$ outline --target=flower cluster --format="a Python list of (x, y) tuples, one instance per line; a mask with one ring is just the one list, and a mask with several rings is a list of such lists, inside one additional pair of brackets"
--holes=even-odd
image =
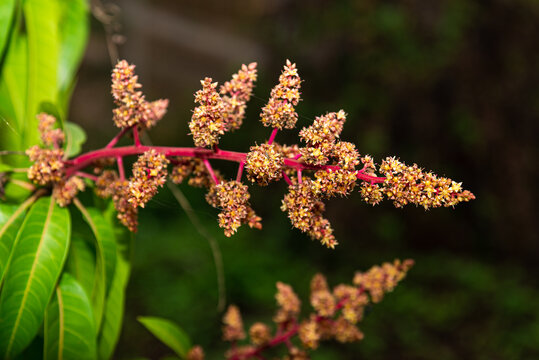
[(73, 176), (66, 180), (67, 181), (61, 180), (53, 189), (53, 195), (60, 206), (64, 207), (70, 204), (79, 192), (85, 190), (85, 184), (81, 177)]
[[(263, 358), (262, 353), (270, 348), (285, 344), (289, 359), (309, 359), (308, 351), (318, 348), (320, 342), (333, 339), (341, 343), (356, 342), (362, 340), (364, 336), (357, 325), (363, 319), (365, 308), (380, 301), (385, 294), (391, 292), (398, 282), (402, 280), (413, 264), (413, 260), (396, 260), (392, 263), (385, 263), (381, 266), (376, 266), (363, 273), (359, 272), (354, 275), (353, 285), (340, 284), (330, 289), (324, 275), (316, 274), (311, 281), (310, 302), (314, 311), (300, 320), (301, 302), (291, 286), (280, 282), (277, 283), (277, 292), (275, 297), (278, 307), (277, 313), (273, 320), (277, 328), (273, 336), (270, 326), (260, 322), (254, 323), (249, 330), (249, 344), (237, 346), (236, 342), (246, 338), (243, 322), (238, 308), (232, 304), (228, 309), (223, 318), (223, 340), (232, 342), (232, 347), (226, 354), (227, 360), (239, 360), (253, 358)], [(291, 339), (296, 336), (300, 339), (300, 346), (293, 345)]]
[(167, 175), (167, 165), (169, 164), (169, 160), (163, 155), (153, 150), (151, 150), (141, 155), (133, 165), (133, 175), (129, 182), (128, 189), (128, 202), (132, 204), (132, 206), (144, 208), (145, 204), (157, 193), (158, 187), (162, 187), (166, 181)]
[(129, 65), (124, 59), (117, 64), (112, 73), (112, 94), (117, 107), (113, 111), (113, 119), (116, 126), (120, 128), (128, 128), (137, 125), (143, 128), (148, 129), (154, 126), (165, 114), (168, 106), (168, 100), (161, 99), (151, 102), (146, 101), (142, 92), (136, 89), (142, 88), (138, 81), (138, 76), (134, 74), (135, 65)]
[(231, 80), (224, 83), (220, 88), (220, 94), (225, 105), (224, 116), (227, 130), (238, 130), (242, 124), (245, 115), (245, 111), (247, 104), (252, 94), (254, 83), (257, 79), (257, 63), (253, 62), (248, 65), (242, 65), (241, 69), (237, 73), (233, 75)]
[(217, 82), (213, 83), (211, 78), (205, 78), (201, 83), (203, 88), (195, 93), (195, 102), (200, 103), (194, 110), (189, 127), (196, 147), (208, 147), (218, 144), (220, 135), (223, 135), (227, 129), (227, 124), (224, 116), (225, 110), (225, 104), (216, 90)]
[(251, 147), (246, 159), (246, 167), (248, 179), (259, 184), (264, 186), (269, 184), (272, 181), (281, 180), (284, 163), (284, 158), (279, 148), (276, 144), (268, 144), (266, 143), (261, 145)]
[(299, 134), (300, 138), (306, 143), (306, 147), (302, 148), (300, 151), (303, 161), (309, 164), (317, 165), (321, 165), (325, 164), (329, 161), (329, 157), (333, 156), (334, 143), (339, 136), (343, 129), (343, 126), (346, 120), (346, 113), (341, 109), (338, 113), (332, 112), (320, 117), (316, 117), (312, 125), (301, 130)]
[(40, 133), (43, 144), (47, 146), (52, 146), (58, 148), (65, 140), (65, 135), (61, 129), (54, 129), (53, 127), (56, 121), (55, 117), (51, 115), (43, 113), (37, 114), (38, 124), (38, 129)]
[(298, 115), (293, 107), (298, 105), (300, 98), (300, 94), (299, 90), (301, 83), (297, 70), (296, 65), (287, 60), (282, 73), (279, 78), (279, 84), (272, 89), (270, 99), (267, 105), (263, 107), (261, 114), (260, 114), (262, 123), (267, 127), (271, 127), (279, 129), (285, 128), (289, 129), (294, 128), (297, 121)]
[(315, 182), (305, 177), (302, 182), (289, 186), (289, 193), (283, 198), (281, 209), (288, 212), (288, 216), (291, 221), (293, 226), (304, 232), (307, 232), (313, 239), (318, 240), (324, 245), (330, 248), (334, 248), (338, 244), (333, 234), (333, 230), (328, 220), (323, 217), (322, 214), (325, 208), (324, 203), (320, 201), (315, 189)]
[(228, 181), (226, 182), (222, 182), (214, 186), (212, 186), (206, 196), (208, 203), (217, 208), (221, 209), (221, 213), (219, 215), (219, 226), (224, 229), (225, 234), (228, 238), (235, 233), (242, 223), (249, 222), (248, 216), (252, 214), (252, 210), (249, 205), (248, 200), (250, 196), (248, 192), (247, 186), (237, 181)]
[(380, 167), (380, 171), (386, 178), (383, 191), (387, 198), (394, 201), (395, 207), (401, 207), (409, 203), (422, 206), (426, 209), (443, 206), (447, 207), (457, 205), (459, 202), (472, 200), (476, 197), (468, 191), (463, 190), (461, 184), (444, 177), (440, 177), (430, 172), (425, 172), (416, 164), (409, 166), (392, 157), (388, 157), (382, 163)]

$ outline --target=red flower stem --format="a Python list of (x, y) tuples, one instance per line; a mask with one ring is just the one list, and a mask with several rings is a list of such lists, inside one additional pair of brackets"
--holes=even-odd
[[(143, 145), (137, 146), (134, 145), (130, 146), (111, 148), (105, 148), (85, 153), (65, 162), (65, 173), (67, 177), (71, 176), (78, 171), (90, 165), (97, 160), (104, 158), (122, 158), (125, 156), (139, 155), (150, 150), (153, 150), (168, 157), (187, 157), (205, 159), (216, 159), (236, 162), (240, 163), (245, 162), (247, 154), (242, 152), (229, 151), (218, 149), (210, 149), (190, 147), (177, 147), (147, 146)], [(300, 170), (319, 170), (323, 169), (330, 170), (337, 170), (341, 167), (334, 165), (314, 165), (306, 164), (296, 159), (285, 158), (284, 161), (284, 166), (291, 169)], [(378, 177), (359, 172), (356, 172), (357, 179), (373, 183), (381, 183), (385, 181), (385, 177)]]
[(291, 186), (293, 185), (293, 182), (291, 180), (283, 170), (282, 173), (283, 177), (288, 185)]
[(302, 154), (298, 153), (299, 154), (295, 155), (293, 159), (296, 160), (300, 159), (302, 156)]
[(238, 360), (247, 359), (254, 356), (258, 356), (261, 352), (269, 348), (275, 347), (275, 346), (285, 342), (295, 335), (296, 335), (299, 329), (299, 324), (294, 324), (292, 328), (288, 331), (279, 335), (277, 335), (271, 340), (267, 343), (256, 348), (251, 351), (239, 354), (235, 354), (228, 358), (228, 360)]
[(138, 128), (139, 127), (135, 126), (133, 128), (133, 133), (134, 143), (136, 147), (142, 146), (141, 145), (140, 138)]
[(125, 180), (125, 172), (123, 164), (123, 159), (121, 156), (117, 156), (116, 158), (117, 162), (117, 165), (120, 177), (120, 180), (123, 181)]
[(89, 174), (82, 172), (76, 172), (75, 175), (78, 176), (82, 177), (87, 178), (95, 182), (96, 180), (97, 182), (98, 177), (94, 175)]
[(117, 143), (131, 128), (129, 126), (128, 128), (124, 128), (108, 143), (105, 148), (113, 148)]
[(239, 164), (236, 180), (237, 182), (241, 182), (241, 180), (245, 163), (246, 162), (241, 161)]
[(213, 169), (208, 159), (204, 157), (203, 162), (211, 177), (215, 184), (218, 185), (219, 183), (219, 181), (216, 175), (215, 174)]
[(268, 141), (268, 143), (270, 146), (273, 142), (278, 132), (278, 128), (274, 128), (271, 133), (270, 137)]
[(302, 170), (300, 169), (298, 169), (297, 172), (298, 183), (301, 184), (302, 184)]

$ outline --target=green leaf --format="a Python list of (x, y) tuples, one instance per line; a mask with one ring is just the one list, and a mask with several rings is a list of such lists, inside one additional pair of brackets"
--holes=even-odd
[(86, 241), (81, 237), (74, 234), (72, 235), (70, 249), (66, 264), (66, 270), (70, 272), (87, 293), (89, 297), (91, 297), (94, 284), (96, 268), (96, 257), (94, 248)]
[(88, 296), (80, 284), (69, 273), (64, 272), (60, 283), (56, 288), (55, 294), (46, 311), (44, 328), (45, 332), (44, 349), (44, 360), (63, 359), (71, 359), (90, 360), (96, 358), (96, 342), (94, 317)]
[(42, 323), (45, 310), (53, 292), (63, 266), (67, 253), (71, 229), (71, 222), (68, 210), (57, 206), (52, 197), (40, 198), (31, 208), (22, 225), (17, 236), (11, 260), (5, 276), (5, 280), (2, 293), (0, 297), (0, 358), (12, 358), (23, 350), (33, 339)]
[(28, 42), (27, 91), (26, 105), (23, 129), (23, 147), (27, 148), (39, 142), (36, 114), (39, 106), (42, 102), (49, 102), (56, 103), (58, 93), (57, 80), (58, 61), (60, 45), (59, 46), (58, 26), (60, 15), (58, 1), (44, 0), (24, 0), (23, 11)]
[(86, 46), (89, 25), (88, 18), (88, 1), (84, 0), (59, 0), (60, 10), (59, 35), (60, 37), (60, 53), (58, 67), (58, 86), (61, 94), (68, 92), (73, 81), (76, 70), (80, 62)]
[(78, 154), (81, 150), (82, 145), (86, 140), (86, 135), (83, 129), (78, 125), (74, 123), (68, 122), (66, 121), (64, 124), (64, 131), (66, 135), (65, 153), (67, 157), (71, 157)]
[(91, 299), (96, 321), (96, 330), (99, 331), (101, 324), (105, 302), (106, 295), (112, 282), (116, 265), (116, 252), (117, 252), (115, 240), (114, 231), (110, 224), (96, 208), (86, 208), (79, 206), (84, 219), (89, 225), (94, 235), (96, 243), (96, 262), (94, 284)]
[(130, 271), (130, 267), (129, 262), (118, 253), (114, 277), (110, 291), (106, 303), (101, 333), (99, 339), (99, 358), (105, 360), (111, 358), (119, 338), (123, 320), (125, 300), (125, 293)]
[(179, 357), (184, 358), (191, 347), (190, 339), (184, 331), (177, 325), (171, 321), (165, 319), (154, 317), (138, 317), (137, 320), (141, 323), (155, 336), (162, 342), (174, 351)]
[(0, 81), (0, 140), (5, 149), (14, 150), (23, 150), (26, 148), (22, 144), (22, 125), (24, 120), (26, 103), (27, 63), (27, 41), (26, 36), (21, 35), (14, 38), (10, 43), (5, 63)]
[(35, 200), (35, 198), (31, 198), (19, 205), (0, 204), (0, 284), (2, 283), (10, 255), (11, 254), (15, 239), (26, 210)]
[(10, 166), (6, 164), (0, 163), (0, 173), (4, 172), (8, 172), (12, 170), (12, 166)]
[(3, 54), (4, 56), (5, 46), (7, 45), (9, 36), (12, 29), (14, 25), (14, 21), (16, 8), (16, 0), (3, 0), (0, 4), (0, 75), (1, 73), (1, 69)]

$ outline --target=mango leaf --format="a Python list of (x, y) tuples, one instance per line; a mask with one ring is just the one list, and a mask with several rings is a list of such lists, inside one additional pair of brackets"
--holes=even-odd
[(27, 82), (26, 87), (27, 93), (25, 113), (23, 127), (23, 148), (27, 148), (39, 142), (36, 115), (39, 105), (43, 102), (49, 102), (56, 103), (57, 97), (57, 76), (59, 52), (59, 46), (58, 26), (60, 15), (58, 1), (44, 0), (25, 0), (23, 4), (23, 11), (28, 45)]
[(5, 271), (7, 267), (9, 258), (12, 251), (13, 245), (21, 223), (24, 217), (26, 210), (35, 200), (35, 198), (31, 198), (19, 205), (0, 204), (0, 284), (2, 283)]
[(119, 338), (120, 333), (123, 320), (125, 300), (125, 293), (130, 271), (130, 266), (128, 261), (122, 256), (118, 254), (116, 265), (116, 269), (111, 288), (106, 303), (103, 322), (98, 344), (99, 355), (99, 359), (105, 360), (111, 358)]
[(45, 313), (45, 318), (44, 331), (45, 335), (44, 346), (44, 360), (78, 359), (83, 360), (87, 359), (90, 360), (96, 358), (96, 341), (94, 317), (88, 296), (82, 287), (73, 276), (64, 271), (60, 283), (56, 287), (55, 294)]
[(88, 18), (88, 0), (62, 0), (59, 1), (60, 9), (59, 34), (60, 38), (60, 53), (58, 67), (58, 85), (61, 96), (68, 92), (73, 81), (76, 70), (80, 62), (86, 46), (89, 25)]
[(155, 336), (162, 342), (174, 351), (179, 357), (184, 358), (191, 347), (190, 339), (187, 335), (179, 326), (172, 322), (172, 321), (156, 317), (138, 317), (137, 320), (141, 323)]
[(81, 151), (81, 146), (86, 140), (86, 135), (83, 129), (78, 125), (74, 123), (65, 121), (64, 126), (64, 130), (66, 137), (65, 154), (69, 157), (76, 155)]
[(17, 2), (16, 0), (3, 0), (0, 4), (0, 73), (1, 75), (2, 62), (4, 55), (5, 51), (5, 47), (8, 43), (10, 34), (15, 24), (15, 14), (16, 10)]
[(94, 280), (96, 268), (95, 250), (91, 245), (80, 236), (73, 234), (71, 240), (70, 249), (66, 265), (66, 270), (71, 273), (86, 292), (90, 298), (91, 297), (94, 284)]
[(52, 197), (40, 198), (31, 208), (18, 233), (9, 266), (6, 273), (4, 285), (0, 297), (0, 358), (12, 358), (22, 351), (33, 339), (42, 323), (45, 310), (53, 292), (67, 255), (71, 229), (71, 222), (68, 210), (57, 206)]
[(91, 298), (92, 305), (96, 322), (96, 330), (99, 331), (101, 324), (105, 302), (106, 295), (112, 282), (116, 265), (116, 252), (117, 252), (115, 240), (114, 231), (110, 224), (96, 208), (85, 208), (80, 205), (79, 208), (85, 221), (88, 223), (94, 235), (96, 243), (96, 262), (94, 282)]
[[(27, 40), (25, 35), (15, 36), (10, 43), (6, 59), (0, 79), (0, 139), (3, 148), (11, 150), (24, 150), (22, 143), (22, 127), (26, 106), (27, 64)], [(22, 165), (18, 162), (15, 162), (16, 165)], [(20, 161), (18, 158), (14, 161)]]

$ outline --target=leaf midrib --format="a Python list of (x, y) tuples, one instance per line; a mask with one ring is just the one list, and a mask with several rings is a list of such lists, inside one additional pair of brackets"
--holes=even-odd
[(54, 200), (51, 196), (50, 203), (43, 229), (40, 241), (32, 267), (30, 273), (28, 281), (25, 288), (23, 297), (21, 303), (13, 329), (6, 351), (6, 357), (8, 357), (14, 342), (15, 336), (18, 330), (21, 317), (25, 307), (27, 298), (29, 292), (28, 290), (33, 280), (35, 269), (41, 252), (44, 244), (44, 238), (48, 228), (49, 227), (54, 205)]

